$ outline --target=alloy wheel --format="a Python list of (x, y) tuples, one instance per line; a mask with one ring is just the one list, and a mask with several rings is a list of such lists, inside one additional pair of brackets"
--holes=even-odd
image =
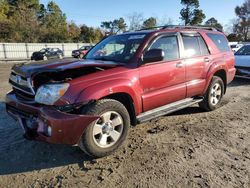
[(211, 104), (215, 106), (219, 103), (222, 95), (222, 89), (220, 84), (219, 83), (215, 83), (217, 84), (213, 84), (215, 85), (212, 87), (210, 95), (211, 95), (210, 100), (211, 100)]
[(103, 113), (100, 117), (96, 122), (93, 127), (93, 138), (96, 145), (102, 148), (107, 148), (113, 146), (118, 141), (122, 134), (123, 130), (123, 120), (120, 114), (114, 111), (110, 111)]

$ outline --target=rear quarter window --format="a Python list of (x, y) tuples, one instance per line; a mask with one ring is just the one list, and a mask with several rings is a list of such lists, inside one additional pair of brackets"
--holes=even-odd
[(221, 52), (226, 52), (230, 51), (230, 48), (227, 40), (225, 36), (221, 34), (209, 33), (207, 33), (207, 35), (214, 43)]

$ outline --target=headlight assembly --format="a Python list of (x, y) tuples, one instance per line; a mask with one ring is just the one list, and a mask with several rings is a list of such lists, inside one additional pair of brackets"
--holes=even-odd
[(68, 89), (69, 88), (69, 84), (67, 83), (63, 83), (65, 84), (49, 84), (40, 86), (38, 90), (37, 91), (35, 98), (35, 101), (38, 103), (49, 105), (53, 105), (56, 101), (62, 97)]

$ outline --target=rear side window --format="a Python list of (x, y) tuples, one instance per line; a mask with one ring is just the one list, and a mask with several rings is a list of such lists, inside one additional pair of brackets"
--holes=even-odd
[(207, 35), (215, 44), (221, 52), (226, 52), (230, 51), (230, 48), (227, 40), (224, 35), (221, 34), (207, 33)]
[(198, 56), (209, 55), (209, 51), (206, 44), (201, 36), (185, 36), (184, 34), (183, 39), (184, 46), (185, 52), (185, 56), (188, 57), (193, 57)]
[(201, 55), (201, 51), (200, 50), (198, 37), (190, 36), (183, 36), (183, 40), (185, 52), (185, 56), (188, 57), (200, 56)]

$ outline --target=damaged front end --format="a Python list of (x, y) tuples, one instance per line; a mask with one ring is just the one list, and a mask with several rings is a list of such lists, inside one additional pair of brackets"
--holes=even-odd
[(19, 122), (25, 133), (24, 136), (28, 139), (42, 141), (50, 143), (65, 144), (73, 145), (77, 144), (86, 127), (92, 122), (98, 119), (98, 116), (93, 116), (76, 114), (72, 113), (75, 112), (81, 107), (86, 104), (70, 105), (63, 106), (57, 107), (49, 107), (47, 106), (26, 104), (17, 99), (14, 92), (9, 92), (6, 97), (6, 107), (7, 113)]
[(81, 108), (93, 101), (88, 101), (85, 103), (80, 103), (74, 104), (75, 100), (79, 93), (83, 88), (70, 88), (70, 82), (76, 78), (77, 78), (103, 71), (116, 66), (113, 64), (94, 64), (87, 61), (81, 62), (59, 62), (43, 65), (38, 64), (32, 65), (19, 65), (13, 67), (9, 81), (12, 86), (13, 90), (6, 95), (6, 112), (19, 122), (25, 133), (25, 137), (28, 139), (43, 141), (52, 143), (76, 145), (87, 126), (100, 117), (80, 114)]

